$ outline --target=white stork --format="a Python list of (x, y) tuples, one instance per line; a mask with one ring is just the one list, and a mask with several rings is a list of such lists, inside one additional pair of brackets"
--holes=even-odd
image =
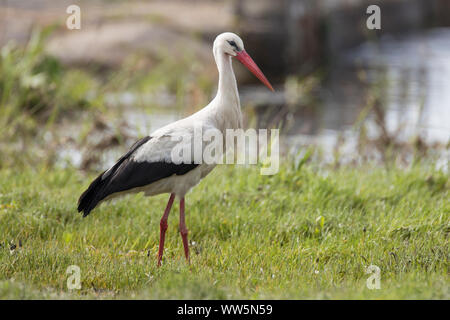
[(213, 48), (213, 52), (219, 73), (218, 91), (215, 97), (206, 107), (186, 118), (182, 119), (158, 129), (150, 135), (139, 140), (110, 168), (98, 176), (80, 197), (78, 203), (78, 212), (83, 212), (84, 218), (101, 202), (126, 193), (144, 192), (148, 196), (164, 193), (170, 193), (170, 198), (160, 222), (160, 238), (158, 256), (158, 265), (160, 267), (164, 249), (165, 232), (168, 226), (167, 219), (176, 195), (180, 200), (180, 222), (179, 227), (183, 242), (185, 257), (189, 263), (188, 231), (185, 222), (185, 194), (211, 171), (215, 165), (203, 163), (199, 164), (192, 161), (185, 163), (176, 163), (172, 161), (171, 152), (180, 137), (192, 137), (194, 133), (194, 127), (199, 125), (205, 128), (214, 128), (225, 134), (225, 129), (238, 129), (242, 127), (242, 116), (238, 91), (235, 77), (232, 66), (232, 57), (234, 57), (250, 70), (254, 75), (272, 91), (272, 86), (252, 59), (245, 51), (242, 40), (235, 33), (225, 32), (216, 37)]

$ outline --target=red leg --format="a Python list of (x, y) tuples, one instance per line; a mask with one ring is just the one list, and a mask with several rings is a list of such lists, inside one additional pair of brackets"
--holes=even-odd
[(185, 219), (185, 201), (184, 196), (180, 201), (180, 232), (183, 242), (184, 250), (186, 259), (189, 264), (190, 259), (189, 258), (188, 234), (188, 230), (186, 226)]
[(168, 227), (168, 222), (167, 224), (169, 214), (175, 197), (175, 193), (171, 193), (170, 197), (163, 215), (160, 221), (160, 239), (159, 243), (158, 260), (158, 266), (161, 266), (161, 261), (163, 254), (164, 248), (165, 234)]

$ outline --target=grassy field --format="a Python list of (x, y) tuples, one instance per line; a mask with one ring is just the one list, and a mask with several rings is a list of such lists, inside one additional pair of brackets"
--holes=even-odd
[[(129, 196), (101, 206), (85, 219), (76, 213), (76, 203), (79, 195), (94, 175), (86, 176), (74, 169), (22, 168), (4, 168), (0, 170), (0, 298), (102, 298), (197, 299), (246, 298), (329, 299), (352, 298), (449, 299), (448, 240), (450, 210), (448, 174), (434, 170), (424, 164), (417, 164), (408, 169), (360, 167), (325, 170), (307, 164), (298, 168), (286, 163), (276, 176), (260, 176), (257, 168), (225, 166), (219, 167), (187, 196), (187, 223), (190, 233), (192, 259), (190, 267), (184, 260), (181, 238), (178, 232), (178, 204), (173, 207), (169, 222), (164, 263), (160, 269), (155, 266), (159, 234), (159, 221), (167, 199), (166, 195), (150, 198), (139, 195)], [(81, 271), (81, 290), (68, 290), (66, 269), (71, 265), (78, 265)], [(366, 268), (369, 264), (381, 268), (381, 289), (368, 290)]]

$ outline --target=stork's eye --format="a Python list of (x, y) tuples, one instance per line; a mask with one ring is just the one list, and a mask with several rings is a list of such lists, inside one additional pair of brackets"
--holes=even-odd
[(235, 42), (236, 41), (228, 41), (227, 39), (227, 41), (230, 45), (236, 49), (236, 51), (239, 51), (237, 52), (241, 51)]

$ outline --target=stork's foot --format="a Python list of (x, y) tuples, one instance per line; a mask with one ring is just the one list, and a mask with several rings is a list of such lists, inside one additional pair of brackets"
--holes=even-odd
[(184, 196), (180, 201), (180, 232), (183, 242), (184, 250), (186, 259), (189, 264), (190, 261), (189, 255), (188, 234), (188, 230), (186, 226), (185, 219), (185, 201)]
[(175, 196), (175, 194), (171, 194), (164, 213), (162, 219), (161, 217), (160, 226), (160, 237), (158, 255), (158, 267), (161, 266), (161, 261), (163, 256), (164, 248), (165, 237), (166, 231), (168, 227), (168, 218)]
[(160, 238), (158, 254), (158, 267), (161, 266), (161, 262), (163, 255), (164, 250), (165, 234), (168, 227), (167, 221), (163, 221), (161, 218), (160, 227)]
[(182, 238), (184, 249), (185, 256), (188, 263), (190, 263), (189, 251), (188, 240), (188, 231), (185, 227), (185, 229), (181, 229), (180, 232)]

